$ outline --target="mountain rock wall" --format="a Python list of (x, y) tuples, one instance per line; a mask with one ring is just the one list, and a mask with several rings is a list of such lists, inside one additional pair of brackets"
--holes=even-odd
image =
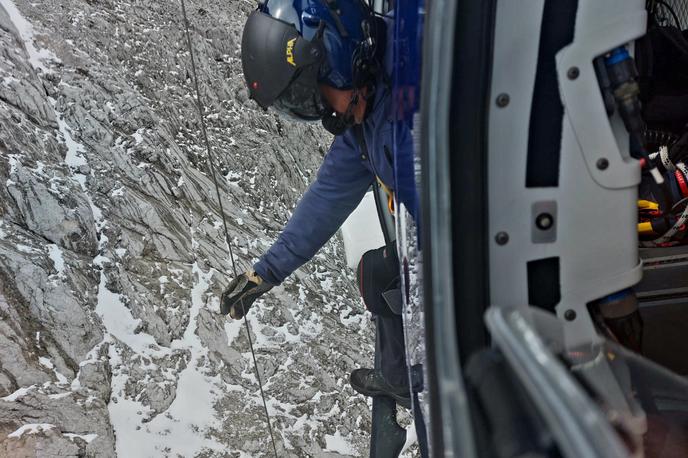
[[(0, 0), (0, 456), (183, 456), (271, 456), (269, 439), (244, 325), (219, 315), (218, 295), (232, 276), (219, 208), (201, 135), (179, 2), (171, 1), (51, 0), (33, 3), (23, 0)], [(373, 339), (369, 318), (363, 311), (339, 241), (334, 239), (309, 263), (252, 309), (248, 317), (280, 456), (357, 456), (366, 454), (370, 417), (367, 402), (348, 387), (348, 375), (352, 368), (371, 365)], [(221, 195), (239, 270), (245, 270), (269, 247), (320, 164), (330, 139), (317, 125), (294, 124), (262, 111), (248, 99), (241, 74), (240, 43), (242, 25), (255, 3), (245, 0), (197, 0), (186, 2), (210, 141), (217, 161)]]

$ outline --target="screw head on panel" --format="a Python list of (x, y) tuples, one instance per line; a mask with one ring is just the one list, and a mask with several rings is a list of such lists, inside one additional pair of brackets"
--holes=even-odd
[(497, 106), (501, 108), (505, 107), (509, 104), (510, 100), (510, 99), (509, 95), (505, 93), (502, 93), (497, 96), (496, 101)]

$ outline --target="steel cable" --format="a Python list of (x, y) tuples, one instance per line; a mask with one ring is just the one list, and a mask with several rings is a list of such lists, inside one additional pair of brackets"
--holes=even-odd
[[(183, 17), (188, 48), (190, 55), (193, 79), (196, 95), (196, 103), (199, 115), (202, 133), (207, 152), (211, 175), (214, 185), (224, 228), (225, 238), (233, 270), (234, 276), (238, 276), (235, 259), (234, 257), (225, 214), (221, 197), (219, 184), (217, 180), (216, 172), (214, 164), (214, 158), (208, 138), (203, 108), (195, 63), (195, 61), (189, 29), (189, 23), (185, 6), (185, 1), (181, 0), (181, 8)], [(274, 436), (272, 428), (261, 377), (252, 341), (250, 328), (242, 299), (241, 304), (251, 353), (256, 376), (258, 382), (266, 419), (274, 454), (276, 458), (278, 457)]]

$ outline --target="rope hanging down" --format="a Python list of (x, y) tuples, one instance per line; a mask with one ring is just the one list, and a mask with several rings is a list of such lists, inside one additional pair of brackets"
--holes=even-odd
[[(235, 259), (234, 257), (225, 214), (222, 201), (214, 164), (214, 159), (208, 139), (196, 68), (195, 61), (189, 29), (189, 23), (185, 6), (185, 1), (181, 0), (181, 6), (188, 48), (190, 55), (193, 79), (196, 95), (196, 104), (198, 109), (201, 127), (210, 165), (210, 170), (215, 189), (220, 211), (222, 218), (226, 242), (230, 256), (234, 277), (238, 276)], [(251, 353), (256, 376), (259, 386), (263, 405), (274, 454), (276, 458), (278, 456), (262, 382), (253, 346), (249, 325), (242, 300), (241, 304)]]

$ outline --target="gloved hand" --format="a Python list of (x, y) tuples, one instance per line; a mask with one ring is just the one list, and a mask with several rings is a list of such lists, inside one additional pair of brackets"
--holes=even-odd
[(221, 297), (221, 313), (225, 315), (229, 314), (234, 319), (240, 319), (247, 313), (254, 301), (266, 292), (273, 288), (273, 285), (264, 281), (259, 275), (252, 271), (247, 271), (231, 281), (228, 287), (223, 293)]

